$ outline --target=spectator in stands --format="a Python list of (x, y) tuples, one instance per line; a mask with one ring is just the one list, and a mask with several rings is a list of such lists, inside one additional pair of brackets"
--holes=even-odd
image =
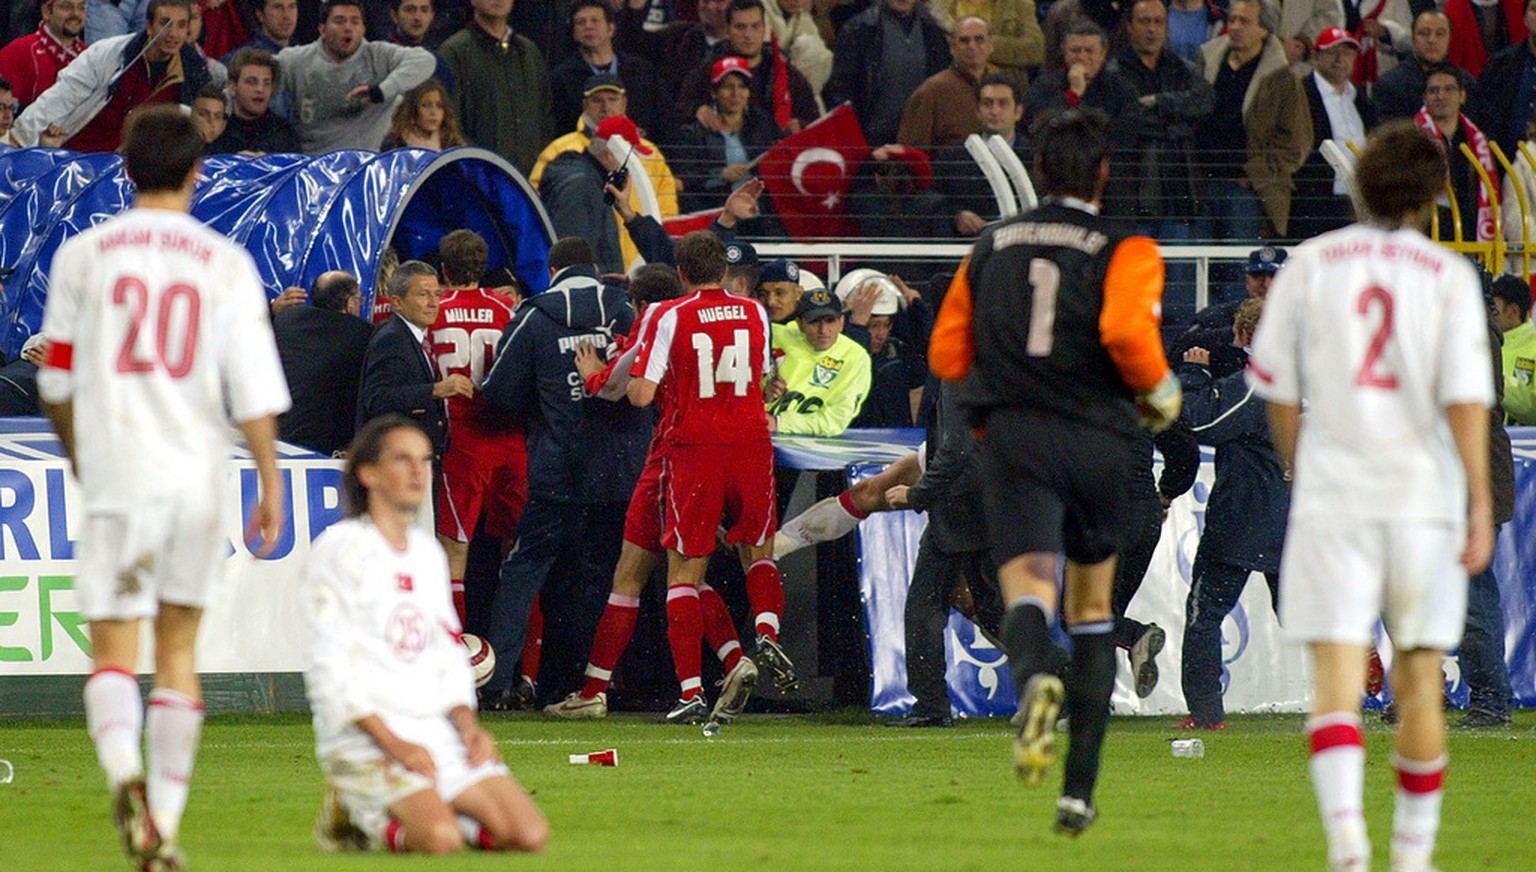
[(458, 85), (456, 112), (464, 134), (471, 143), (499, 153), (526, 175), (531, 171), (540, 149), (551, 140), (551, 101), (547, 68), (540, 52), (531, 40), (511, 30), (508, 20), (513, 0), (472, 0), (473, 20), (443, 43), (438, 51), (449, 64)]
[(1489, 177), (1497, 184), (1499, 178), (1485, 134), (1462, 113), (1467, 97), (1464, 73), (1449, 64), (1441, 64), (1426, 71), (1424, 106), (1414, 118), (1418, 126), (1446, 147), (1450, 185), (1455, 198), (1455, 211), (1442, 193), (1437, 199), (1440, 208), (1438, 222), (1439, 238), (1486, 241), (1494, 237), (1490, 193), (1483, 185), (1477, 172), (1460, 152), (1461, 144), (1467, 144)]
[(1202, 46), (1200, 70), (1216, 91), (1213, 112), (1196, 129), (1197, 154), (1206, 182), (1206, 219), (1202, 225), (1201, 239), (1253, 239), (1266, 232), (1286, 236), (1289, 224), (1292, 177), (1312, 148), (1312, 126), (1303, 90), (1287, 64), (1285, 49), (1273, 33), (1278, 21), (1273, 8), (1261, 0), (1235, 0), (1230, 4), (1228, 33)]
[(397, 106), (381, 148), (385, 150), (406, 147), (438, 151), (465, 145), (452, 110), (452, 104), (445, 87), (434, 79), (429, 80), (408, 92)]
[(10, 132), (15, 143), (24, 147), (60, 142), (76, 151), (109, 152), (117, 149), (121, 141), (123, 123), (132, 109), (155, 102), (175, 102), (190, 108), (194, 98), (210, 80), (207, 67), (197, 49), (186, 42), (190, 13), (190, 0), (151, 0), (141, 31), (96, 41), (62, 71), (57, 81), (20, 114)]
[(713, 100), (709, 108), (713, 124), (694, 119), (684, 124), (678, 135), (681, 156), (676, 164), (683, 191), (679, 202), (684, 212), (713, 207), (723, 195), (744, 183), (751, 175), (750, 163), (782, 137), (782, 132), (764, 106), (752, 99), (753, 70), (744, 58), (728, 54), (714, 63), (711, 75)]
[(1313, 72), (1302, 80), (1313, 125), (1314, 146), (1302, 168), (1296, 172), (1292, 230), (1295, 238), (1304, 239), (1346, 226), (1354, 220), (1350, 183), (1336, 174), (1318, 149), (1325, 140), (1332, 139), (1343, 145), (1352, 142), (1363, 149), (1366, 132), (1376, 125), (1375, 111), (1364, 89), (1352, 83), (1350, 77), (1360, 55), (1358, 41), (1341, 28), (1329, 28), (1319, 35), (1313, 53)]
[(209, 74), (211, 83), (221, 90), (227, 85), (228, 71), (224, 64), (216, 58), (208, 56), (203, 44), (207, 41), (206, 18), (204, 11), (204, 0), (195, 0), (190, 5), (190, 13), (187, 42), (196, 49)]
[(388, 128), (396, 101), (407, 91), (429, 79), (436, 65), (432, 54), (424, 48), (400, 46), (364, 39), (361, 0), (330, 0), (325, 4), (318, 42), (284, 49), (276, 56), (282, 71), (280, 87), (297, 114), (296, 132), (305, 153), (318, 154), (342, 148), (378, 149)]
[[(1516, 146), (1524, 137), (1528, 120), (1536, 105), (1536, 36), (1523, 36), (1511, 45), (1496, 52), (1492, 52), (1476, 83), (1475, 114), (1486, 134), (1509, 156), (1514, 156)], [(1523, 9), (1528, 28), (1536, 24), (1536, 0), (1528, 0)]]
[(773, 346), (778, 363), (777, 373), (764, 392), (771, 426), (779, 433), (826, 436), (841, 435), (856, 417), (870, 390), (871, 366), (869, 354), (854, 341), (843, 334), (844, 311), (836, 296), (823, 289), (803, 296), (796, 323), (772, 326)]
[[(432, 50), (425, 41), (435, 19), (434, 0), (390, 0), (390, 15), (391, 27), (383, 39), (393, 44), (410, 47), (420, 47)], [(434, 53), (436, 64), (434, 76), (442, 85), (446, 92), (451, 92), (456, 84), (451, 70), (441, 56)]]
[(1436, 8), (1419, 13), (1413, 24), (1411, 57), (1385, 73), (1377, 80), (1370, 93), (1379, 121), (1413, 117), (1422, 105), (1424, 88), (1424, 72), (1428, 68), (1446, 61), (1451, 39), (1451, 25), (1448, 17)]
[(1480, 77), (1488, 61), (1502, 49), (1525, 41), (1532, 29), (1528, 19), (1530, 12), (1529, 4), (1523, 0), (1446, 0), (1442, 8), (1447, 16), (1451, 27), (1448, 61), (1475, 77)]
[(456, 374), (441, 377), (426, 333), (436, 320), (442, 295), (436, 270), (425, 262), (410, 260), (401, 263), (390, 276), (387, 290), (394, 312), (372, 332), (361, 371), (355, 420), (357, 428), (375, 418), (388, 413), (402, 414), (422, 428), (432, 441), (434, 456), (441, 459), (448, 439), (446, 399), (450, 397), (473, 397), (476, 387), (468, 377)]
[(1522, 426), (1536, 425), (1536, 325), (1530, 318), (1532, 299), (1529, 285), (1519, 276), (1501, 276), (1492, 283), (1492, 305), (1495, 322), (1502, 335), (1502, 411), (1506, 414), (1503, 423)]
[(1271, 31), (1280, 37), (1287, 60), (1291, 65), (1307, 60), (1317, 37), (1322, 31), (1330, 27), (1345, 27), (1344, 3), (1339, 0), (1283, 0), (1277, 4), (1280, 16), (1278, 31)]
[(914, 0), (880, 0), (846, 22), (838, 34), (834, 52), (833, 70), (823, 94), (829, 107), (849, 101), (869, 143), (896, 143), (902, 111), (907, 100), (926, 79), (946, 69), (951, 63), (947, 37), (926, 6)]
[(273, 101), (280, 79), (280, 68), (275, 57), (263, 49), (247, 48), (236, 52), (230, 63), (228, 91), (230, 111), (224, 133), (210, 145), (209, 153), (294, 153), (300, 150), (298, 137), (291, 123), (273, 109)]
[(936, 19), (952, 32), (962, 17), (977, 16), (991, 25), (993, 45), (988, 71), (1005, 73), (1020, 81), (1027, 81), (1032, 71), (1040, 67), (1044, 60), (1044, 38), (1034, 0), (939, 0), (928, 4)]
[(140, 24), (148, 18), (152, 0), (87, 0), (84, 37), (88, 44), (94, 45), (104, 39), (136, 32)]
[(212, 145), (224, 133), (227, 123), (227, 107), (225, 90), (216, 85), (209, 83), (197, 94), (192, 103), (191, 114), (202, 137), (205, 144), (205, 153), (213, 154)]
[(1211, 113), (1215, 95), (1210, 84), (1174, 52), (1169, 43), (1169, 11), (1160, 0), (1136, 0), (1129, 11), (1127, 44), (1119, 50), (1114, 60), (1119, 74), (1132, 86), (1141, 104), (1138, 159), (1128, 168), (1133, 178), (1133, 210), (1141, 233), (1166, 241), (1189, 239), (1196, 210), (1196, 195), (1199, 185), (1193, 171), (1194, 129)]
[(1167, 9), (1168, 47), (1181, 59), (1191, 64), (1198, 63), (1200, 47), (1223, 32), (1225, 23), (1224, 11), (1205, 0), (1173, 0)]
[(16, 99), (24, 105), (29, 104), (54, 84), (60, 71), (77, 57), (87, 47), (83, 38), (86, 0), (46, 0), (41, 5), (42, 21), (34, 33), (21, 37), (0, 48), (0, 76), (10, 81)]
[[(1000, 212), (990, 185), (978, 170), (973, 159), (961, 144), (933, 151), (934, 188), (945, 200), (943, 210), (951, 217), (953, 234), (968, 238), (976, 235)], [(1026, 167), (1030, 165), (1027, 137), (1020, 122), (1024, 111), (1023, 96), (1018, 83), (1006, 74), (994, 73), (982, 78), (977, 88), (977, 113), (980, 135), (984, 138), (999, 136), (1012, 147)]]
[(327, 271), (316, 278), (308, 291), (309, 304), (290, 307), (273, 316), (273, 331), (292, 401), (290, 410), (277, 418), (280, 439), (329, 455), (346, 448), (355, 432), (359, 382), (373, 327), (360, 316), (361, 292), (357, 278), (343, 271)]
[(816, 120), (819, 114), (816, 96), (802, 74), (786, 61), (782, 53), (769, 44), (766, 18), (760, 0), (731, 0), (727, 13), (727, 41), (719, 46), (689, 74), (680, 87), (674, 105), (676, 122), (682, 124), (692, 120), (717, 129), (721, 123), (711, 104), (716, 62), (723, 57), (737, 56), (745, 60), (751, 72), (750, 83), (753, 104), (765, 110), (782, 129), (796, 131)]
[[(592, 134), (607, 119), (617, 117), (627, 117), (630, 89), (624, 81), (606, 72), (588, 75), (582, 100), (582, 113), (574, 130), (554, 140), (539, 155), (529, 179), (536, 190), (542, 183), (545, 171), (551, 161), (562, 153), (583, 151), (588, 148)], [(679, 214), (679, 184), (664, 154), (651, 140), (640, 136), (637, 155), (655, 192), (661, 219)], [(621, 226), (619, 238), (623, 264), (631, 264), (639, 252), (626, 227)], [(631, 185), (627, 195), (629, 206), (637, 211), (641, 208), (640, 198)]]
[(1116, 146), (1111, 160), (1110, 179), (1102, 199), (1106, 213), (1120, 215), (1130, 213), (1132, 191), (1128, 184), (1132, 167), (1139, 158), (1137, 138), (1141, 130), (1142, 107), (1134, 88), (1124, 76), (1106, 65), (1109, 48), (1107, 33), (1092, 21), (1080, 19), (1069, 27), (1062, 42), (1067, 68), (1043, 73), (1031, 86), (1026, 97), (1023, 119), (1026, 130), (1047, 113), (1078, 105), (1102, 110), (1110, 119), (1109, 138)]
[[(848, 310), (848, 324), (863, 326), (868, 337), (867, 350), (871, 359), (871, 383), (868, 395), (852, 427), (914, 427), (916, 412), (928, 374), (926, 349), (932, 326), (933, 314), (919, 294), (897, 276), (875, 273), (855, 288), (847, 280), (862, 271), (855, 270), (838, 283), (838, 295)], [(903, 329), (898, 336), (893, 330), (897, 318), (902, 318)], [(879, 289), (876, 293), (858, 293), (870, 284)]]
[(16, 113), (18, 104), (15, 98), (10, 82), (4, 78), (0, 76), (0, 142), (5, 142)]
[(671, 109), (670, 97), (662, 85), (651, 60), (633, 54), (617, 52), (613, 46), (617, 25), (607, 0), (577, 0), (571, 13), (570, 28), (577, 50), (550, 71), (550, 82), (556, 130), (564, 131), (577, 127), (583, 113), (589, 80), (596, 75), (607, 75), (623, 83), (626, 107), (616, 113), (629, 116), (648, 137), (656, 137), (671, 129), (665, 122)]
[(564, 152), (554, 157), (544, 169), (538, 189), (557, 235), (564, 237), (579, 237), (590, 243), (595, 253), (595, 261), (603, 273), (623, 273), (626, 267), (619, 239), (618, 222), (611, 204), (604, 199), (605, 187), (612, 175), (623, 163), (623, 155), (613, 153), (608, 144), (612, 137), (619, 136), (643, 158), (649, 153), (649, 147), (643, 143), (633, 122), (623, 116), (613, 116), (598, 124), (585, 149)]
[(963, 143), (967, 137), (978, 130), (978, 89), (981, 78), (985, 75), (993, 49), (991, 26), (980, 17), (968, 16), (957, 21), (949, 38), (953, 65), (925, 80), (905, 103), (898, 131), (898, 143), (926, 150)]
[(648, 0), (628, 0), (619, 12), (617, 45), (620, 50), (654, 60), (664, 89), (670, 95), (678, 94), (685, 79), (727, 38), (726, 13), (730, 0), (697, 0), (697, 21), (673, 19), (664, 25), (652, 26), (653, 11)]
[[(252, 4), (255, 20), (258, 26), (247, 45), (240, 47), (259, 49), (275, 55), (293, 45), (299, 19), (299, 0), (255, 0)], [(232, 59), (239, 49), (225, 58), (226, 64), (232, 64)], [(305, 42), (307, 38), (299, 41)]]
[(780, 49), (792, 65), (805, 77), (821, 108), (821, 93), (830, 77), (833, 61), (833, 54), (816, 22), (811, 0), (763, 0), (768, 26)]

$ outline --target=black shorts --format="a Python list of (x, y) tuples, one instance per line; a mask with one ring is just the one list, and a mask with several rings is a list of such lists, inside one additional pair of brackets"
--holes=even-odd
[(1131, 517), (1132, 497), (1130, 471), (1136, 462), (1136, 442), (1132, 436), (1041, 411), (1018, 408), (999, 408), (989, 414), (980, 450), (985, 474), (983, 483), (989, 542), (996, 565), (1031, 552), (1064, 553), (1069, 560), (1082, 564), (1098, 563), (1119, 552)]

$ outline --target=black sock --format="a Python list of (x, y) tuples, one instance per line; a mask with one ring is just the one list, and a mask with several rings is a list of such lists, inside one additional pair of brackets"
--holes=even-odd
[(1111, 634), (1112, 622), (1077, 625), (1069, 628), (1073, 643), (1071, 671), (1066, 684), (1066, 706), (1070, 727), (1070, 741), (1066, 764), (1064, 794), (1090, 802), (1098, 774), (1100, 751), (1106, 733), (1116, 669), (1115, 650)]
[(1028, 597), (1014, 601), (1006, 611), (1001, 622), (1000, 635), (1016, 686), (1020, 691), (1031, 675), (1049, 670), (1050, 665), (1048, 656), (1050, 648), (1049, 625), (1043, 604), (1036, 598)]

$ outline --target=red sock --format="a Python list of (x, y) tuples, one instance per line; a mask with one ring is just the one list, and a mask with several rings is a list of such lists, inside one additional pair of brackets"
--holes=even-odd
[(464, 626), (466, 619), (465, 585), (462, 579), (451, 579), (450, 586), (452, 603), (459, 620), (460, 627)]
[(750, 565), (746, 574), (746, 588), (749, 602), (754, 613), (754, 619), (757, 634), (769, 636), (773, 641), (777, 641), (781, 618), (784, 607), (784, 596), (781, 576), (773, 559), (763, 558)]
[(541, 660), (544, 624), (540, 600), (536, 595), (532, 607), (525, 636), (525, 643), (520, 656), (521, 667), (520, 674), (528, 677), (536, 683)]
[(852, 516), (859, 520), (865, 519), (869, 516), (867, 512), (860, 511), (854, 504), (851, 494), (851, 490), (846, 490), (839, 494), (837, 499), (842, 508)]
[(406, 842), (406, 836), (404, 828), (400, 821), (396, 818), (391, 817), (386, 825), (384, 833), (384, 840), (387, 850), (393, 853), (408, 853), (408, 848)]
[(719, 593), (707, 584), (700, 584), (699, 589), (700, 605), (702, 613), (704, 638), (720, 659), (727, 674), (737, 665), (743, 656), (738, 634), (727, 605)]
[(669, 587), (667, 599), (668, 635), (681, 690), (680, 699), (691, 699), (701, 693), (701, 665), (702, 621), (698, 589), (688, 585)]
[(614, 668), (630, 641), (637, 623), (640, 602), (638, 598), (612, 593), (597, 628), (592, 649), (585, 672), (586, 679), (581, 692), (582, 697), (591, 699), (608, 688)]

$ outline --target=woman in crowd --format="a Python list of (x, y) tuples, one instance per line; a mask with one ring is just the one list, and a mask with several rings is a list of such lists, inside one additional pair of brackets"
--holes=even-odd
[(768, 111), (751, 103), (751, 70), (742, 58), (728, 55), (717, 62), (712, 71), (713, 107), (718, 118), (718, 128), (706, 127), (695, 119), (681, 128), (673, 162), (683, 187), (680, 197), (681, 211), (688, 212), (715, 207), (725, 195), (746, 181), (751, 175), (750, 162), (774, 144), (783, 134)]
[(407, 93), (395, 111), (390, 129), (382, 144), (382, 150), (409, 147), (438, 151), (467, 144), (460, 132), (458, 122), (444, 87), (437, 79), (429, 79)]

